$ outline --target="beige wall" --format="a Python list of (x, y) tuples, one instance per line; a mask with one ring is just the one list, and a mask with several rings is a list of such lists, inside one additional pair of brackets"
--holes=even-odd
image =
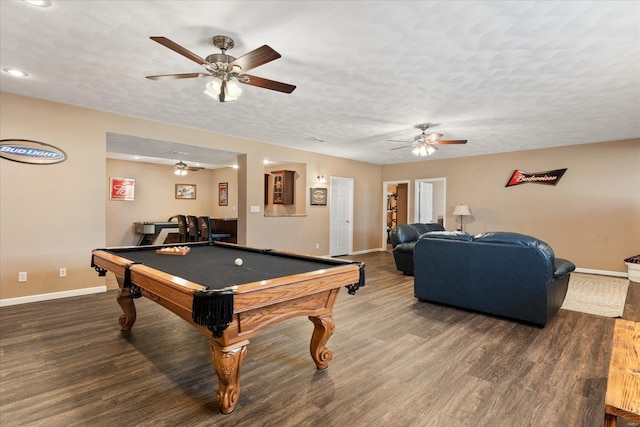
[[(89, 267), (91, 249), (107, 246), (107, 234), (111, 243), (135, 238), (131, 232), (132, 222), (142, 220), (165, 220), (185, 203), (194, 203), (198, 211), (210, 209), (213, 216), (238, 217), (239, 241), (255, 247), (270, 247), (321, 255), (328, 254), (329, 238), (328, 207), (307, 207), (307, 216), (299, 218), (271, 218), (263, 216), (264, 159), (306, 164), (307, 174), (302, 181), (306, 188), (316, 185), (317, 173), (355, 178), (354, 252), (380, 247), (380, 210), (365, 207), (383, 205), (379, 189), (382, 167), (207, 132), (4, 93), (0, 93), (0, 139), (29, 139), (48, 143), (65, 150), (69, 160), (59, 164), (44, 166), (23, 164), (0, 159), (0, 300), (12, 298), (102, 286), (105, 282)], [(232, 146), (234, 151), (248, 153), (238, 157), (239, 170), (233, 172), (218, 171), (206, 182), (198, 183), (198, 199), (194, 201), (167, 200), (168, 206), (143, 206), (142, 200), (152, 193), (168, 191), (173, 195), (173, 176), (167, 176), (151, 169), (138, 176), (134, 166), (113, 162), (107, 174), (106, 133), (111, 132), (225, 150)], [(108, 176), (112, 174), (136, 179), (136, 202), (109, 202), (110, 218), (119, 215), (114, 210), (122, 210), (122, 218), (110, 220), (107, 226)], [(230, 206), (221, 211), (217, 205), (217, 182), (230, 182), (230, 195), (237, 194), (237, 200), (230, 199)], [(207, 206), (199, 207), (200, 194), (207, 189), (214, 195)], [(148, 186), (146, 172), (162, 180), (155, 188)], [(28, 272), (28, 282), (17, 283), (19, 271)], [(67, 278), (58, 278), (59, 267), (67, 268)], [(250, 206), (260, 206), (260, 212), (250, 213)], [(198, 177), (189, 174), (187, 184)]]
[[(106, 218), (106, 246), (124, 246), (137, 244), (140, 236), (134, 233), (133, 223), (145, 221), (162, 222), (175, 215), (179, 214), (200, 216), (213, 214), (213, 206), (214, 196), (217, 196), (217, 184), (214, 191), (214, 170), (201, 170), (197, 172), (189, 172), (187, 176), (176, 176), (171, 166), (111, 159), (107, 159), (107, 173), (105, 178)], [(109, 181), (110, 177), (130, 178), (135, 180), (135, 201), (110, 200), (108, 195)], [(196, 199), (175, 199), (175, 184), (191, 184), (196, 185)]]
[[(550, 243), (560, 257), (568, 258), (583, 268), (624, 272), (623, 258), (640, 252), (640, 140), (615, 142), (446, 160), (434, 160), (384, 167), (180, 127), (9, 94), (0, 92), (0, 139), (29, 139), (48, 143), (63, 149), (70, 157), (63, 163), (45, 166), (23, 164), (0, 159), (0, 299), (103, 286), (104, 282), (89, 266), (91, 250), (111, 243), (132, 241), (131, 222), (143, 220), (165, 220), (186, 206), (197, 207), (196, 211), (222, 217), (238, 217), (238, 241), (256, 247), (269, 247), (320, 255), (329, 254), (329, 206), (308, 206), (308, 188), (320, 186), (315, 179), (321, 171), (330, 183), (331, 177), (354, 178), (354, 225), (353, 248), (355, 252), (380, 248), (384, 222), (382, 181), (445, 177), (447, 181), (447, 228), (455, 229), (455, 219), (451, 214), (454, 204), (467, 203), (475, 217), (465, 228), (473, 233), (491, 230), (508, 230), (534, 235)], [(106, 161), (106, 136), (109, 132), (208, 147), (248, 153), (238, 157), (239, 170), (202, 171), (186, 177), (186, 182), (198, 184), (197, 201), (173, 201), (174, 177), (155, 166), (140, 168), (122, 162)], [(306, 164), (306, 176), (300, 181), (305, 189), (306, 216), (297, 217), (264, 217), (264, 159)], [(513, 169), (535, 172), (567, 167), (568, 171), (556, 187), (531, 184), (510, 188), (503, 188)], [(109, 202), (108, 176), (136, 177), (136, 202)], [(229, 181), (229, 206), (222, 211), (217, 205), (217, 183)], [(147, 196), (162, 197), (167, 203), (156, 207)], [(410, 183), (410, 219), (413, 215), (414, 183)], [(17, 283), (18, 271), (28, 272), (28, 282)], [(67, 278), (58, 278), (59, 267), (67, 268)], [(260, 206), (260, 212), (250, 212), (250, 206)], [(207, 202), (202, 190), (212, 195)]]
[[(513, 231), (535, 236), (550, 244), (558, 256), (572, 261), (580, 268), (622, 272), (627, 271), (622, 259), (640, 252), (640, 139), (461, 158), (429, 161), (383, 167), (383, 181), (411, 179), (411, 217), (413, 217), (414, 179), (446, 177), (447, 197), (447, 229), (452, 230), (458, 227), (457, 218), (451, 214), (456, 204), (468, 204), (472, 213), (471, 221), (465, 219), (465, 230), (473, 234), (488, 231)], [(563, 168), (568, 169), (556, 187), (530, 183), (504, 188), (512, 172), (517, 169), (532, 173)]]
[[(238, 173), (237, 169), (231, 168), (221, 168), (213, 170), (213, 192), (209, 195), (213, 198), (210, 216), (216, 218), (237, 218), (238, 214)], [(220, 206), (218, 199), (219, 183), (228, 183), (228, 206)]]

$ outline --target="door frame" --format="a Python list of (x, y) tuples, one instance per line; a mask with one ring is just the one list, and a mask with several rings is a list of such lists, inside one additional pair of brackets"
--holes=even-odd
[[(414, 218), (419, 218), (419, 202), (418, 204), (419, 196), (419, 182), (427, 182), (432, 183), (434, 187), (433, 196), (435, 199), (436, 195), (436, 187), (442, 190), (440, 202), (442, 203), (443, 209), (442, 215), (443, 217), (443, 226), (446, 230), (446, 178), (434, 178), (416, 179), (414, 187)], [(439, 214), (434, 211), (434, 215)]]
[[(354, 179), (352, 178), (330, 176), (330, 194), (329, 201), (333, 200), (333, 193), (335, 186), (334, 184), (338, 181), (346, 182), (348, 185), (348, 217), (348, 245), (347, 250), (349, 255), (353, 253), (353, 225), (354, 203)], [(330, 208), (329, 217), (330, 221), (329, 240), (329, 256), (337, 256), (332, 253), (333, 245), (333, 213), (334, 206), (331, 202), (329, 208)]]
[(408, 188), (407, 195), (408, 193), (407, 202), (407, 223), (411, 223), (411, 197), (408, 196), (411, 194), (411, 180), (395, 180), (393, 181), (384, 181), (382, 184), (382, 215), (381, 228), (382, 232), (381, 237), (381, 250), (387, 250), (387, 222), (386, 224), (387, 216), (387, 189), (389, 185), (407, 184)]

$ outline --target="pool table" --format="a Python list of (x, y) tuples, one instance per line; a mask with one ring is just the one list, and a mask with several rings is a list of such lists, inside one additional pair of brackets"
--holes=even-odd
[[(229, 243), (213, 242), (203, 242), (177, 245), (122, 247), (93, 250), (91, 265), (103, 276), (109, 271), (115, 274), (119, 287), (117, 300), (124, 313), (119, 320), (122, 331), (130, 331), (136, 319), (135, 298), (143, 296), (161, 305), (191, 324), (210, 339), (210, 357), (219, 381), (216, 395), (222, 414), (229, 414), (234, 411), (240, 392), (239, 377), (249, 338), (276, 323), (297, 316), (307, 316), (314, 325), (310, 346), (311, 356), (318, 369), (325, 369), (332, 358), (332, 351), (325, 345), (334, 332), (333, 307), (340, 288), (344, 285), (352, 295), (364, 282), (364, 264), (359, 262), (322, 258), (275, 250), (257, 249)], [(171, 246), (189, 247), (184, 255), (157, 253), (161, 248)], [(242, 265), (235, 265), (238, 258), (242, 259)]]

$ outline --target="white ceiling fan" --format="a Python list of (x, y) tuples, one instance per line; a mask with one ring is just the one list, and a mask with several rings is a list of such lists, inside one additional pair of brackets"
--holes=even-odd
[(188, 174), (188, 171), (193, 171), (195, 172), (205, 168), (201, 167), (197, 167), (189, 166), (185, 163), (181, 161), (180, 161), (174, 165), (174, 174), (181, 176), (184, 176)]
[[(426, 130), (430, 127), (430, 123), (414, 125), (415, 128), (422, 130), (421, 134), (414, 137), (414, 141), (409, 145), (393, 148), (390, 150), (396, 150), (413, 147), (412, 154), (419, 156), (428, 156), (434, 154), (438, 148), (438, 145), (457, 144), (466, 144), (468, 140), (439, 140), (444, 135), (439, 133), (426, 134)], [(410, 142), (410, 141), (388, 140), (392, 142)]]

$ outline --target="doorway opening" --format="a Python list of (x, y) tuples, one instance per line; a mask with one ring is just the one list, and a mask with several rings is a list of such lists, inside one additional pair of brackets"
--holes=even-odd
[(410, 221), (409, 214), (410, 210), (409, 193), (409, 189), (410, 181), (405, 180), (401, 181), (387, 181), (383, 182), (383, 211), (382, 216), (383, 220), (382, 227), (382, 250), (387, 250), (389, 232), (399, 224), (405, 224)]

